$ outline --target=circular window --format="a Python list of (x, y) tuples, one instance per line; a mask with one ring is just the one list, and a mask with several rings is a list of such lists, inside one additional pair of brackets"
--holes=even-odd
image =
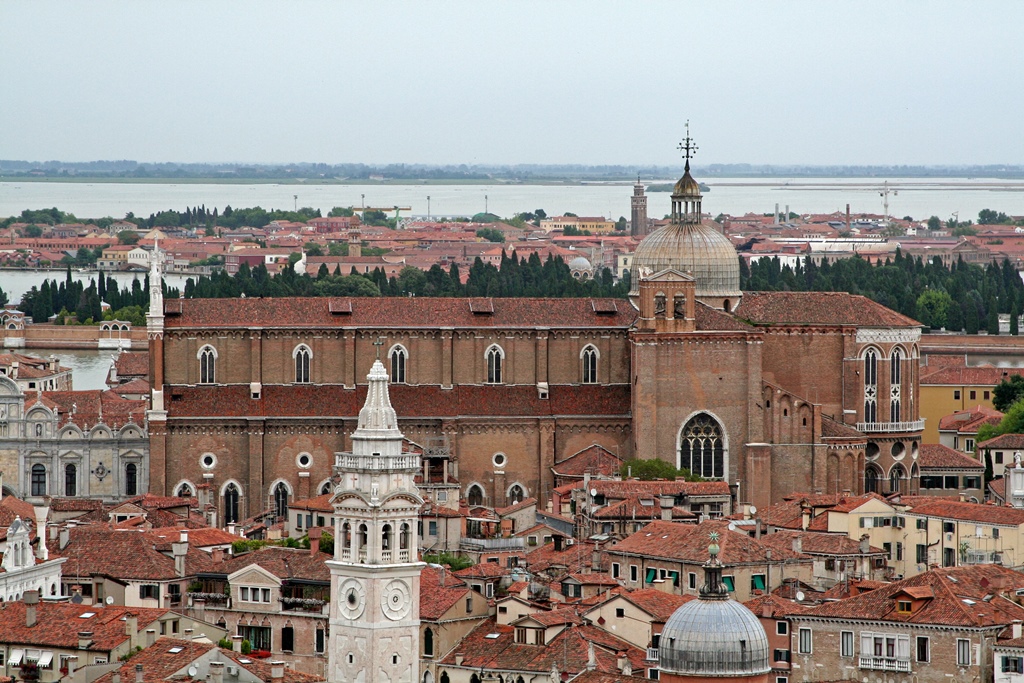
[(876, 458), (879, 454), (880, 449), (878, 445), (872, 442), (867, 444), (866, 451), (866, 458), (870, 460)]
[(296, 457), (296, 462), (299, 467), (303, 469), (307, 469), (311, 467), (312, 463), (312, 456), (308, 453), (301, 453)]
[(213, 469), (216, 465), (216, 456), (211, 453), (205, 453), (200, 458), (200, 462), (201, 466), (205, 469)]
[(503, 453), (498, 453), (493, 454), (492, 461), (495, 467), (502, 468), (506, 465), (507, 461), (507, 456)]
[(894, 459), (901, 459), (905, 456), (906, 452), (906, 448), (902, 442), (895, 442), (891, 448), (891, 454)]

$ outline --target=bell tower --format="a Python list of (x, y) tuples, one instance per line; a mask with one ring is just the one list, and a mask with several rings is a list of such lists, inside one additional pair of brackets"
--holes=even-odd
[(332, 501), (335, 519), (334, 559), (327, 562), (331, 572), (331, 591), (328, 681), (365, 683), (388, 682), (417, 683), (419, 676), (419, 586), (422, 563), (418, 561), (416, 526), (423, 501), (413, 480), (421, 466), (419, 455), (403, 451), (403, 436), (397, 426), (397, 416), (389, 400), (387, 371), (378, 356), (369, 372), (367, 396), (352, 437), (352, 451), (335, 453), (335, 493)]
[(634, 188), (633, 196), (631, 198), (631, 235), (634, 237), (642, 237), (649, 233), (649, 226), (647, 214), (647, 198), (645, 194), (645, 188), (638, 175)]

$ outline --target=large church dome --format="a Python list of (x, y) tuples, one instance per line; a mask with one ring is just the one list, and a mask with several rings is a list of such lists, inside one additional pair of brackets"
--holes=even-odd
[(699, 185), (691, 175), (687, 159), (684, 176), (675, 184), (672, 196), (672, 214), (670, 223), (655, 230), (642, 240), (635, 251), (631, 271), (631, 296), (635, 302), (638, 295), (640, 279), (670, 268), (691, 275), (696, 281), (696, 298), (710, 305), (731, 310), (738, 304), (741, 293), (738, 255), (733, 245), (722, 233), (701, 223), (701, 196)]
[(709, 561), (704, 565), (705, 581), (699, 592), (699, 598), (683, 604), (672, 614), (663, 627), (659, 642), (659, 667), (663, 673), (684, 677), (729, 677), (756, 680), (770, 671), (768, 636), (758, 618), (745, 606), (729, 598), (727, 590), (722, 580), (722, 566), (718, 559), (717, 533), (713, 533)]

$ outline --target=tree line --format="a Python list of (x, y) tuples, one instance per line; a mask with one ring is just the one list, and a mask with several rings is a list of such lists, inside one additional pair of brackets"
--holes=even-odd
[(863, 295), (931, 328), (976, 334), (983, 329), (992, 334), (999, 334), (999, 314), (1010, 314), (1010, 334), (1018, 334), (1018, 318), (1024, 307), (1024, 282), (1009, 260), (983, 265), (966, 263), (960, 259), (947, 266), (937, 257), (926, 263), (919, 257), (905, 255), (898, 248), (893, 257), (873, 265), (857, 255), (830, 263), (826, 260), (816, 264), (808, 255), (794, 267), (781, 264), (778, 257), (760, 259), (749, 266), (741, 258), (741, 289), (748, 291), (842, 291)]
[[(18, 307), (36, 323), (43, 323), (55, 316), (56, 324), (65, 324), (73, 316), (76, 321), (83, 324), (92, 324), (104, 320), (116, 320), (128, 321), (135, 325), (145, 325), (145, 315), (149, 305), (149, 281), (147, 276), (141, 281), (137, 278), (122, 287), (114, 279), (100, 272), (95, 280), (91, 278), (87, 286), (84, 282), (73, 280), (70, 265), (63, 280), (45, 279), (40, 287), (33, 286), (22, 298)], [(165, 287), (165, 296), (178, 297), (178, 289)], [(109, 304), (109, 309), (104, 313), (102, 303)]]

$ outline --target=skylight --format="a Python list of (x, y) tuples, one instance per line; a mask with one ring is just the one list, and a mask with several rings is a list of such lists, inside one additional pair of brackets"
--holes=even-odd
[(168, 650), (169, 653), (176, 654), (182, 652), (185, 648), (178, 646), (174, 647), (173, 647)]
[(486, 639), (498, 639), (501, 635), (497, 633), (490, 633), (485, 636)]
[(96, 612), (87, 612), (80, 615), (79, 618), (85, 619), (87, 618), (91, 618), (96, 616)]

